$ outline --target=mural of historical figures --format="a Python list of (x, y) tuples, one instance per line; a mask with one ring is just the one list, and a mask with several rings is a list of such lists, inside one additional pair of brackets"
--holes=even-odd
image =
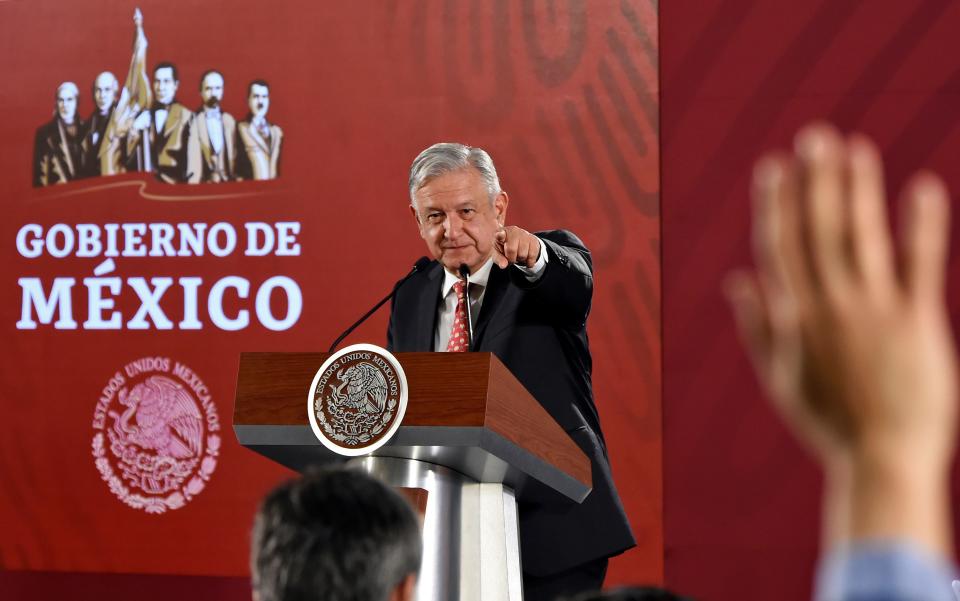
[(238, 180), (268, 180), (278, 178), (283, 131), (266, 119), (270, 104), (270, 86), (265, 80), (256, 79), (249, 84), (247, 96), (248, 116), (240, 123), (222, 107), (226, 80), (219, 69), (208, 69), (200, 78), (201, 105), (194, 113), (177, 99), (181, 76), (175, 63), (167, 61), (156, 63), (149, 77), (147, 73), (147, 40), (142, 13), (137, 8), (134, 13), (134, 39), (129, 67), (122, 88), (113, 72), (102, 71), (92, 85), (94, 108), (88, 120), (84, 122), (78, 115), (79, 89), (74, 82), (64, 82), (57, 88), (55, 117), (37, 130), (34, 153), (33, 185), (37, 187), (69, 182), (77, 179), (134, 172), (152, 173), (158, 180), (167, 183), (220, 183)]

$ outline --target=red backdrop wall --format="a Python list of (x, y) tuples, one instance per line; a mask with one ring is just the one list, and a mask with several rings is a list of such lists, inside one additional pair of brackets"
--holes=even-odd
[[(957, 95), (960, 91), (960, 57), (956, 33), (960, 24), (960, 6), (946, 1), (892, 1), (736, 2), (677, 0), (661, 5), (664, 364), (664, 505), (666, 583), (705, 601), (778, 599), (788, 601), (808, 600), (817, 547), (820, 480), (815, 468), (768, 409), (735, 338), (732, 321), (719, 291), (724, 273), (749, 262), (748, 180), (753, 160), (766, 149), (789, 146), (793, 132), (808, 120), (825, 117), (847, 131), (859, 130), (875, 138), (885, 154), (892, 198), (912, 171), (926, 166), (943, 174), (953, 192), (960, 191)], [(952, 278), (949, 303), (956, 314), (958, 278)]]
[[(225, 599), (246, 597), (248, 528), (259, 497), (288, 472), (238, 446), (229, 429), (238, 354), (241, 350), (323, 350), (341, 329), (378, 298), (425, 250), (407, 210), (406, 171), (419, 150), (439, 140), (460, 140), (490, 150), (512, 199), (509, 221), (531, 230), (562, 227), (576, 231), (594, 251), (597, 285), (590, 325), (596, 394), (618, 484), (640, 545), (612, 562), (609, 583), (662, 580), (659, 266), (658, 42), (655, 4), (645, 0), (481, 2), (426, 0), (375, 3), (142, 0), (149, 64), (171, 59), (180, 69), (179, 99), (191, 109), (199, 106), (198, 81), (204, 69), (219, 68), (227, 82), (223, 108), (240, 119), (246, 113), (246, 82), (266, 78), (272, 87), (269, 119), (285, 129), (280, 178), (273, 182), (169, 187), (133, 174), (70, 183), (54, 190), (31, 187), (33, 135), (52, 116), (54, 90), (63, 80), (78, 82), (82, 117), (92, 111), (90, 84), (106, 68), (123, 77), (131, 55), (133, 2), (0, 0), (0, 48), (7, 85), (0, 89), (0, 193), (3, 199), (0, 325), (0, 405), (5, 419), (0, 443), (0, 590), (5, 598), (79, 597), (116, 598), (178, 595)], [(116, 370), (145, 355), (184, 362), (204, 380), (225, 430), (217, 465), (204, 489), (183, 507), (154, 516), (120, 503), (94, 466), (91, 420), (102, 390)], [(113, 274), (125, 282), (116, 307), (128, 321), (141, 304), (129, 287), (129, 277), (200, 277), (201, 330), (92, 331), (81, 327), (89, 309), (83, 279), (91, 276), (104, 257), (23, 257), (13, 244), (23, 225), (134, 223), (229, 223), (239, 231), (251, 222), (299, 222), (301, 252), (294, 256), (247, 257), (240, 250), (225, 257), (118, 257)], [(213, 326), (204, 303), (214, 282), (229, 275), (246, 278), (254, 288), (276, 274), (291, 278), (303, 292), (303, 313), (290, 328), (273, 332), (256, 321), (234, 333)], [(18, 329), (24, 295), (19, 279), (37, 277), (48, 292), (56, 277), (76, 279), (73, 310), (79, 329)], [(385, 313), (355, 332), (350, 340), (384, 344)], [(170, 294), (159, 305), (175, 323), (184, 316), (182, 295)], [(226, 313), (253, 309), (252, 302), (228, 295)], [(275, 297), (272, 306), (281, 316), (287, 305)]]

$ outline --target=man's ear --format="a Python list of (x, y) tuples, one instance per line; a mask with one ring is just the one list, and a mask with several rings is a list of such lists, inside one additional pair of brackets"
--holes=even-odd
[(506, 215), (509, 202), (509, 197), (505, 191), (501, 191), (496, 196), (493, 203), (498, 222), (501, 226), (505, 224)]
[(414, 601), (416, 590), (416, 573), (411, 573), (406, 576), (395, 588), (392, 592), (389, 598), (389, 601)]
[(417, 225), (419, 232), (420, 230), (421, 237), (423, 237), (423, 228), (417, 211), (412, 204), (409, 208), (412, 215)]

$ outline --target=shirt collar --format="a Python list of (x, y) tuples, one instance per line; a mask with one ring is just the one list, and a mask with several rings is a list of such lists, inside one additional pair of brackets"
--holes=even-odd
[[(493, 264), (493, 259), (491, 256), (477, 271), (469, 276), (468, 280), (471, 285), (477, 285), (482, 287), (486, 287)], [(441, 290), (441, 298), (444, 298), (450, 291), (459, 279), (459, 277), (444, 269), (444, 281)]]

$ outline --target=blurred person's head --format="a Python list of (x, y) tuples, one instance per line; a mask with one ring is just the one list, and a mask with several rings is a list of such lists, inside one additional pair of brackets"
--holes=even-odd
[(251, 567), (254, 597), (258, 601), (401, 601), (412, 600), (422, 552), (419, 522), (410, 504), (390, 487), (362, 472), (350, 469), (327, 469), (308, 473), (302, 477), (279, 486), (266, 496), (255, 518), (252, 537)]
[(644, 586), (642, 587), (626, 587), (591, 593), (584, 593), (568, 599), (567, 601), (694, 601), (687, 597), (683, 597), (661, 588)]

